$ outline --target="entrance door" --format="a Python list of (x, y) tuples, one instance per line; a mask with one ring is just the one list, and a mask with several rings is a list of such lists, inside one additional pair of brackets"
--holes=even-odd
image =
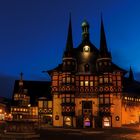
[(92, 101), (82, 101), (82, 109), (83, 119), (83, 123), (84, 127), (92, 127)]
[(64, 126), (69, 127), (73, 126), (72, 125), (72, 121), (71, 117), (67, 116), (65, 116), (64, 119)]

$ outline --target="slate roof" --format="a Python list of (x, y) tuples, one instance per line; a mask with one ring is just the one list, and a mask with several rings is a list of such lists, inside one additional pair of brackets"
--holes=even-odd
[(140, 97), (140, 82), (135, 80), (131, 80), (128, 78), (124, 78), (123, 81), (123, 94), (129, 96), (134, 96), (132, 97), (136, 96), (134, 97)]

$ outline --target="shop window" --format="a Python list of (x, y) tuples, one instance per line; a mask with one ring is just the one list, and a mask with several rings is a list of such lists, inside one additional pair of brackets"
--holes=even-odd
[(110, 119), (108, 117), (104, 117), (106, 118), (103, 118), (103, 123), (104, 127), (110, 127), (111, 125), (110, 123)]
[(65, 126), (71, 126), (72, 125), (71, 122), (71, 118), (70, 117), (66, 117), (65, 116), (64, 121)]

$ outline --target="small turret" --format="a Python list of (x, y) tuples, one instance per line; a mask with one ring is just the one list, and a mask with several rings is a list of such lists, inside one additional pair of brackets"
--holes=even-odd
[(89, 41), (89, 24), (85, 19), (82, 23), (82, 36), (84, 42), (86, 40)]

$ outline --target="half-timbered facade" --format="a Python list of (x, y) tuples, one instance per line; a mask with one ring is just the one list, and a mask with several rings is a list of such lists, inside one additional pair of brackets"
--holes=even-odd
[(100, 38), (100, 46), (98, 50), (91, 42), (90, 39), (89, 29), (89, 25), (87, 21), (82, 22), (82, 41), (78, 47), (76, 48), (73, 47), (72, 31), (71, 22), (71, 18), (69, 22), (67, 41), (66, 44), (66, 48), (63, 56), (62, 63), (52, 70), (48, 71), (48, 72), (51, 77), (52, 81), (52, 86), (51, 84), (52, 89), (53, 103), (53, 125), (59, 127), (67, 126), (72, 127), (77, 127), (81, 128), (90, 127), (121, 127), (124, 120), (122, 110), (122, 104), (124, 104), (123, 99), (123, 81), (126, 71), (121, 68), (112, 62), (112, 57), (110, 52), (108, 51), (105, 34), (103, 23), (101, 19)]

